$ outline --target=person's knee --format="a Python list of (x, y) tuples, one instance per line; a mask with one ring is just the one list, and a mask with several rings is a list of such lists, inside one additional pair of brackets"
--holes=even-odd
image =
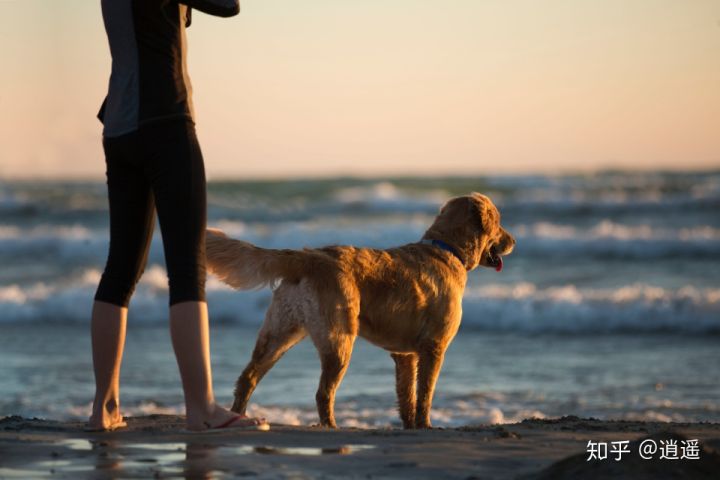
[(206, 301), (205, 292), (206, 272), (204, 267), (198, 266), (182, 272), (174, 272), (169, 275), (169, 300), (170, 306), (183, 302), (192, 301)]
[(139, 276), (131, 275), (124, 275), (106, 271), (102, 276), (95, 295), (94, 300), (108, 303), (122, 307), (127, 307), (134, 292)]

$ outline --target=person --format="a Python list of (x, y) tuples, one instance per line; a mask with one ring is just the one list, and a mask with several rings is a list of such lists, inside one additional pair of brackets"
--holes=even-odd
[(124, 345), (129, 300), (146, 264), (157, 211), (162, 237), (169, 282), (169, 316), (171, 339), (181, 377), (185, 400), (187, 429), (196, 431), (220, 428), (268, 428), (266, 421), (238, 415), (218, 405), (213, 394), (209, 347), (209, 326), (205, 290), (206, 188), (203, 159), (195, 131), (191, 84), (187, 73), (185, 28), (190, 25), (192, 8), (214, 16), (229, 17), (239, 13), (238, 0), (101, 0), (102, 13), (113, 62), (108, 92), (98, 115), (102, 122), (110, 218), (110, 239), (108, 259), (94, 298), (91, 322), (92, 353), (96, 391), (87, 430), (107, 431), (127, 426), (120, 412), (119, 377)]

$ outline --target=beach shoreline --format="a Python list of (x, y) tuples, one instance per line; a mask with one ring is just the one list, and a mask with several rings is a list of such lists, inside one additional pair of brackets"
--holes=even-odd
[[(710, 475), (720, 464), (720, 423), (680, 423), (613, 421), (567, 417), (556, 419), (530, 419), (519, 423), (499, 425), (472, 425), (456, 428), (410, 431), (395, 429), (363, 429), (345, 428), (333, 430), (318, 427), (273, 425), (271, 432), (239, 431), (201, 434), (185, 432), (183, 418), (175, 415), (150, 415), (128, 418), (128, 429), (109, 433), (85, 433), (81, 422), (65, 422), (9, 416), (0, 420), (0, 478), (235, 478), (448, 478), (452, 479), (499, 478), (605, 478), (603, 471), (611, 469), (614, 475), (628, 478), (649, 475), (653, 478), (702, 478), (706, 469)], [(700, 447), (698, 460), (660, 460), (658, 454), (651, 460), (641, 460), (633, 444), (618, 463), (610, 451), (606, 460), (587, 462), (588, 442), (634, 442), (649, 436), (659, 443), (665, 438), (698, 439)]]

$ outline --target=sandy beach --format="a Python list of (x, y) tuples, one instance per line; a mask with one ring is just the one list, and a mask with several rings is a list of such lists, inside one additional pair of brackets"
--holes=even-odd
[[(648, 422), (616, 422), (566, 417), (556, 420), (528, 420), (514, 424), (411, 431), (392, 429), (330, 429), (274, 425), (271, 432), (228, 432), (201, 434), (183, 432), (183, 419), (177, 416), (152, 415), (128, 418), (128, 429), (111, 433), (84, 433), (81, 423), (31, 419), (13, 416), (0, 420), (0, 478), (183, 478), (190, 479), (241, 478), (447, 478), (451, 479), (500, 478), (714, 478), (720, 466), (720, 425), (707, 423), (675, 424)], [(651, 461), (640, 458), (636, 441), (650, 436), (658, 444), (668, 440), (698, 439), (700, 447), (697, 460), (659, 460), (659, 451)], [(629, 451), (617, 462), (609, 450), (607, 459), (587, 461), (587, 443), (621, 441), (630, 440)]]

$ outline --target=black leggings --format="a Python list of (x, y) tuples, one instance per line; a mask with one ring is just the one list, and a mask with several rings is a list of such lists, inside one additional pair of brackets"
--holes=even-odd
[(127, 306), (146, 263), (153, 232), (155, 211), (157, 211), (162, 237), (169, 282), (170, 305), (185, 301), (204, 301), (206, 273), (205, 256), (206, 204), (206, 185), (203, 160), (193, 123), (188, 120), (174, 120), (141, 127), (136, 131), (122, 136), (103, 139), (107, 169), (107, 180), (110, 215), (110, 245), (107, 263), (94, 299), (120, 306)]

